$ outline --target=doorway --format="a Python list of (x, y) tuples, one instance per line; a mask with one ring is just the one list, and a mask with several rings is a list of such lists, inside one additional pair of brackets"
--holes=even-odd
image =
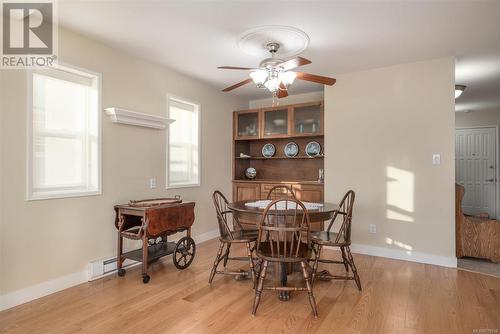
[[(497, 219), (499, 206), (498, 203), (499, 196), (498, 191), (498, 160), (497, 142), (498, 134), (498, 130), (497, 126), (486, 126), (482, 127), (478, 127), (456, 128), (455, 133), (455, 182), (465, 187), (465, 193), (462, 202), (462, 210), (465, 215), (487, 217), (492, 220)], [(458, 268), (462, 269), (500, 277), (500, 264), (494, 263), (489, 260), (469, 257), (458, 258)], [(488, 242), (487, 238), (484, 240), (477, 240), (474, 242)], [(467, 238), (474, 238), (474, 236), (467, 234)]]
[(469, 128), (457, 128), (455, 132), (455, 181), (465, 187), (465, 195), (462, 204), (462, 208), (465, 214), (474, 215), (487, 215), (493, 219), (497, 219), (497, 127), (473, 127)]

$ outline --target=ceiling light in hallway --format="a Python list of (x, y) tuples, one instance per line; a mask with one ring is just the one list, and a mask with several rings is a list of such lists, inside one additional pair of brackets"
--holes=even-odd
[(455, 85), (455, 99), (461, 96), (461, 94), (462, 94), (466, 87), (465, 85)]

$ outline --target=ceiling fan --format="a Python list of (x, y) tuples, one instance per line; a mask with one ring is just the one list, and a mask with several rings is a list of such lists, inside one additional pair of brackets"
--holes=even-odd
[(250, 70), (250, 78), (222, 90), (226, 92), (230, 91), (253, 81), (259, 88), (268, 89), (275, 97), (282, 98), (288, 96), (288, 87), (293, 83), (295, 79), (303, 80), (331, 86), (336, 82), (336, 79), (302, 72), (292, 71), (291, 70), (304, 65), (310, 64), (311, 61), (302, 57), (296, 57), (286, 61), (277, 57), (276, 54), (281, 44), (274, 42), (266, 44), (266, 47), (272, 56), (261, 61), (258, 68), (239, 67), (231, 66), (221, 66), (217, 69), (246, 70)]

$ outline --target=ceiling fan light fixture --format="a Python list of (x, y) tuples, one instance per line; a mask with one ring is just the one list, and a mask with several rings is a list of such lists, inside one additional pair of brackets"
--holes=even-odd
[(460, 97), (461, 93), (462, 94), (466, 87), (465, 85), (455, 85), (455, 99), (459, 97)]
[(259, 87), (263, 87), (268, 77), (268, 73), (266, 70), (260, 69), (255, 71), (254, 71), (249, 74), (254, 83)]
[(271, 77), (273, 78), (269, 78), (264, 84), (265, 86), (269, 91), (274, 93), (275, 92), (278, 90), (280, 85), (280, 81), (278, 77)]
[(223, 69), (238, 70), (252, 70), (249, 74), (249, 78), (222, 90), (227, 92), (252, 82), (259, 88), (266, 89), (273, 94), (274, 97), (281, 98), (288, 96), (288, 88), (294, 83), (295, 79), (303, 80), (325, 85), (333, 85), (336, 81), (336, 79), (302, 72), (295, 72), (291, 70), (311, 63), (311, 61), (305, 58), (299, 56), (286, 60), (282, 57), (278, 57), (277, 53), (280, 49), (280, 43), (271, 41), (265, 44), (267, 51), (271, 53), (271, 56), (261, 61), (258, 68), (241, 67), (233, 66), (222, 66), (217, 68)]
[(285, 71), (287, 72), (282, 72), (278, 75), (281, 82), (282, 83), (287, 87), (291, 85), (293, 83), (297, 76), (297, 73), (296, 73), (292, 71)]

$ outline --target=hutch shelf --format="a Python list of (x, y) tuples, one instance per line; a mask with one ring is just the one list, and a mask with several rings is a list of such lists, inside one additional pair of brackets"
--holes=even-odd
[[(298, 199), (305, 201), (324, 201), (324, 189), (323, 182), (320, 178), (320, 170), (324, 170), (324, 135), (323, 131), (324, 111), (323, 101), (240, 111), (233, 112), (233, 200), (244, 200), (265, 199), (269, 190), (275, 185), (282, 184), (290, 186), (294, 191)], [(321, 153), (315, 157), (311, 157), (306, 154), (306, 147), (308, 143), (314, 141), (321, 145)], [(285, 146), (291, 142), (297, 143), (299, 150), (298, 154), (294, 157), (287, 157), (284, 152)], [(267, 143), (273, 144), (275, 148), (275, 154), (271, 157), (263, 157), (262, 148)], [(256, 168), (257, 174), (254, 179), (248, 179), (245, 174), (246, 169), (250, 167)]]

